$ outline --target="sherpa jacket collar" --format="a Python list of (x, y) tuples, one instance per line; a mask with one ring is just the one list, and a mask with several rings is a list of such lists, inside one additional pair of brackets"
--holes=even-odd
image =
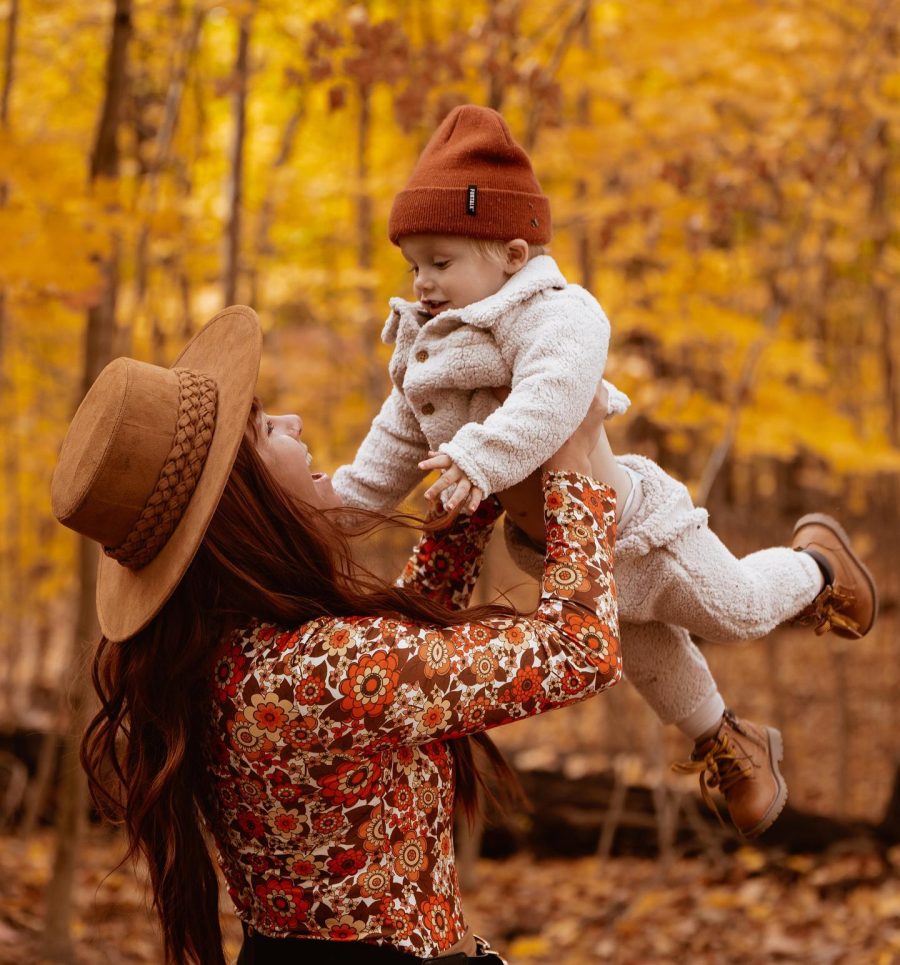
[[(448, 309), (433, 318), (438, 319), (452, 313), (462, 323), (486, 329), (491, 328), (499, 318), (539, 292), (549, 288), (564, 289), (567, 284), (554, 259), (547, 255), (540, 255), (532, 259), (521, 269), (509, 278), (500, 290), (491, 296), (471, 304), (460, 310)], [(395, 342), (401, 317), (411, 315), (419, 322), (419, 303), (396, 297), (389, 302), (392, 311), (382, 331), (382, 340), (389, 344)]]

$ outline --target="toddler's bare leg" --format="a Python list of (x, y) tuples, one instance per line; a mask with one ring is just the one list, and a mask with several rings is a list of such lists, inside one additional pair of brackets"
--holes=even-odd
[(619, 520), (624, 506), (632, 488), (631, 478), (617, 461), (610, 445), (605, 429), (602, 429), (595, 447), (590, 456), (591, 467), (596, 478), (612, 480), (616, 493), (616, 519)]
[[(541, 478), (541, 469), (537, 471), (517, 485), (498, 494), (504, 508), (516, 526), (523, 530), (537, 546), (543, 545), (545, 535)], [(618, 521), (632, 486), (631, 478), (617, 462), (610, 446), (605, 430), (602, 430), (595, 448), (589, 457), (595, 478), (613, 480), (617, 498), (616, 517)]]
[(545, 541), (545, 531), (542, 484), (542, 471), (539, 469), (520, 483), (498, 494), (500, 500), (509, 517), (519, 529), (523, 530), (537, 547), (542, 547)]

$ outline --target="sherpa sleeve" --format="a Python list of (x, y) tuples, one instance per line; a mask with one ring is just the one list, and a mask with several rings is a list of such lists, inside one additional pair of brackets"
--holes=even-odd
[(503, 491), (530, 475), (568, 439), (586, 415), (606, 363), (611, 326), (599, 304), (584, 289), (571, 285), (565, 289), (539, 295), (513, 318), (498, 320), (493, 330), (499, 349), (512, 369), (511, 391), (505, 402), (482, 423), (466, 423), (449, 442), (439, 446), (484, 494)]
[(395, 387), (374, 420), (352, 463), (341, 467), (333, 475), (333, 485), (346, 506), (385, 512), (393, 510), (424, 476), (417, 463), (427, 457), (428, 448), (427, 441), (408, 403), (399, 390)]

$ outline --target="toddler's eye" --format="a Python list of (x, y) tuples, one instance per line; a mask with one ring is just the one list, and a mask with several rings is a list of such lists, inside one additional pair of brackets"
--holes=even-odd
[(446, 269), (449, 265), (449, 261), (436, 261), (432, 263), (436, 269), (441, 270)]

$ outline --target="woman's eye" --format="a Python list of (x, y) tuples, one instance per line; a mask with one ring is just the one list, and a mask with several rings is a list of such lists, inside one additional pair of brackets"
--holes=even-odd
[(267, 436), (271, 435), (274, 429), (274, 422), (271, 420), (266, 420), (266, 432)]

